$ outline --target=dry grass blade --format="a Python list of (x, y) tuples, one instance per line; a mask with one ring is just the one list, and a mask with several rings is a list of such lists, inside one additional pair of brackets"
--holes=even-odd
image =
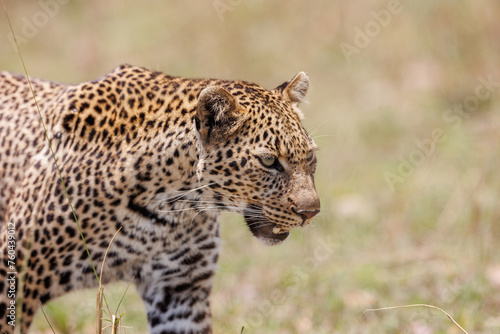
[(470, 334), (456, 322), (450, 314), (443, 310), (443, 309), (433, 305), (425, 304), (409, 304), (411, 305), (406, 305), (387, 307), (372, 309), (368, 309), (363, 312), (363, 314), (370, 312), (381, 311), (399, 309), (403, 308), (407, 308), (424, 307), (438, 310), (445, 314), (463, 333), (468, 334)]
[(117, 316), (113, 314), (112, 317), (112, 334), (116, 334), (117, 321), (116, 317)]
[(121, 318), (118, 318), (114, 313), (112, 316), (112, 334), (121, 333)]
[(103, 304), (103, 298), (104, 294), (103, 293), (103, 289), (102, 285), (101, 285), (98, 290), (97, 296), (96, 307), (96, 334), (98, 334), (102, 333), (102, 324)]
[(120, 232), (121, 228), (121, 226), (115, 233), (113, 237), (109, 243), (105, 253), (104, 256), (103, 262), (101, 268), (101, 270), (99, 278), (100, 285), (102, 285), (102, 278), (103, 270), (107, 256), (108, 253), (111, 246), (111, 245), (119, 232)]
[(120, 227), (115, 233), (113, 237), (109, 243), (105, 253), (101, 267), (101, 270), (99, 278), (99, 285), (97, 297), (96, 314), (96, 333), (98, 334), (102, 333), (102, 321), (103, 305), (103, 301), (105, 302), (109, 313), (111, 314), (108, 304), (105, 298), (104, 291), (104, 287), (102, 284), (102, 278), (105, 262), (110, 248), (114, 240), (122, 228)]

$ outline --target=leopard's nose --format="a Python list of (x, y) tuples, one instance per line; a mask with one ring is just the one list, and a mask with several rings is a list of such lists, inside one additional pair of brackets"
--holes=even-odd
[(294, 207), (291, 207), (292, 211), (298, 215), (300, 215), (301, 216), (303, 220), (307, 220), (311, 219), (315, 216), (320, 212), (320, 209), (306, 210), (298, 210)]

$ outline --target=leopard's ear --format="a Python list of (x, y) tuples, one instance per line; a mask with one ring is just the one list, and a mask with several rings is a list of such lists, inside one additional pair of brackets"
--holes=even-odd
[(245, 120), (245, 114), (235, 98), (228, 91), (221, 87), (206, 87), (201, 92), (198, 99), (197, 114), (195, 118), (195, 126), (200, 135), (201, 139), (204, 144), (216, 144), (232, 136)]
[(289, 99), (292, 103), (297, 104), (301, 102), (305, 102), (306, 98), (305, 97), (309, 87), (309, 78), (305, 72), (300, 72), (291, 79), (291, 80), (284, 83), (276, 88), (277, 91), (281, 91), (284, 96)]

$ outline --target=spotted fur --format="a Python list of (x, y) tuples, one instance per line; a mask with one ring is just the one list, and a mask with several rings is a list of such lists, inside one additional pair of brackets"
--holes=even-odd
[[(288, 235), (290, 229), (307, 224), (320, 208), (313, 178), (316, 163), (314, 142), (302, 127), (298, 105), (304, 98), (308, 88), (308, 78), (303, 72), (271, 91), (249, 82), (178, 78), (132, 66), (123, 65), (98, 80), (77, 85), (64, 85), (33, 79), (34, 92), (70, 198), (97, 270), (103, 269), (103, 282), (132, 279), (145, 304), (151, 333), (212, 333), (209, 297), (219, 250), (219, 212), (224, 209), (239, 212), (244, 216), (252, 234), (267, 244), (280, 244)], [(21, 76), (0, 71), (0, 332), (13, 333), (13, 327), (8, 324), (8, 273), (9, 227), (15, 226), (17, 272), (26, 267), (24, 291), (17, 291), (17, 297), (22, 297), (21, 332), (25, 333), (40, 305), (69, 291), (96, 286), (96, 280), (52, 157), (27, 80)], [(106, 249), (116, 231), (121, 228), (102, 269), (102, 262)]]

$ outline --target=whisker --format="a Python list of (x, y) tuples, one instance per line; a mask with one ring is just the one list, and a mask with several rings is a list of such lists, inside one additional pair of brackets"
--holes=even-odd
[(324, 122), (319, 123), (316, 127), (315, 127), (310, 130), (307, 130), (308, 133), (311, 137), (323, 127), (331, 121), (332, 120), (327, 120)]
[(325, 137), (334, 137), (334, 135), (316, 135), (318, 136), (314, 136), (314, 139)]
[(165, 201), (163, 202), (170, 203), (176, 201), (182, 198), (187, 196), (192, 193), (210, 186), (214, 184), (215, 183), (210, 183), (205, 185), (188, 190), (179, 194), (174, 195), (165, 199), (160, 199), (160, 201)]

